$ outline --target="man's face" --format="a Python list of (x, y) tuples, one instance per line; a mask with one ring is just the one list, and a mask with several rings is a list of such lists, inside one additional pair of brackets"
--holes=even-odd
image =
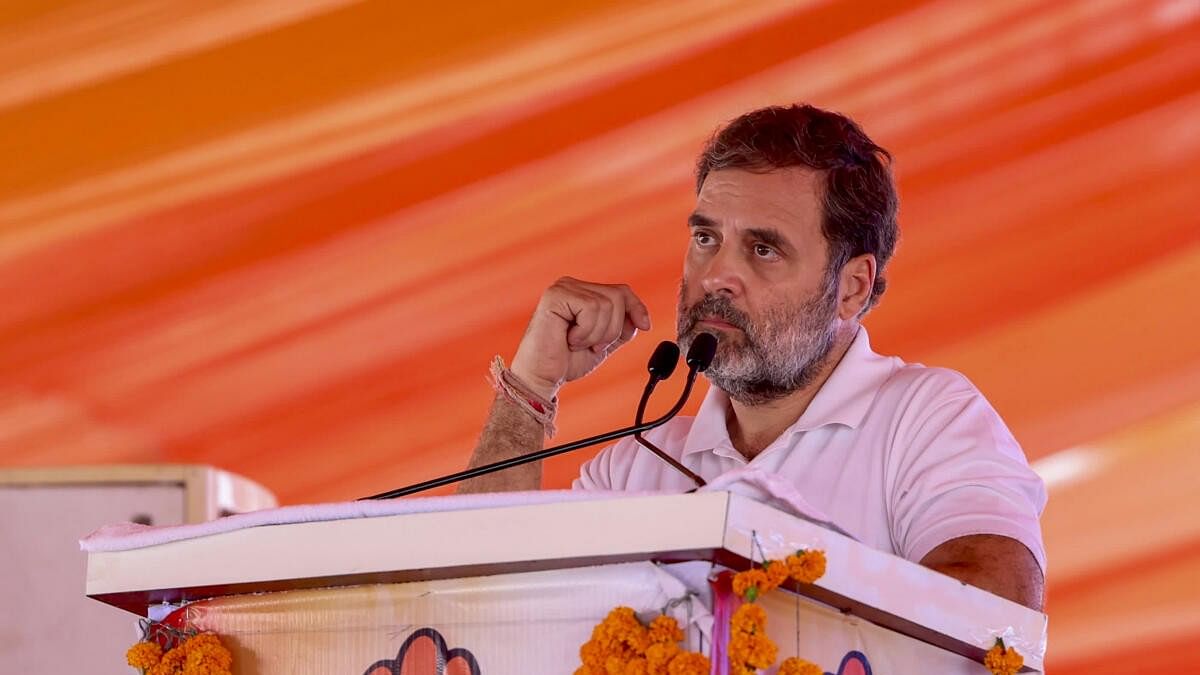
[(775, 400), (810, 383), (831, 352), (837, 308), (838, 274), (827, 272), (828, 245), (821, 230), (822, 212), (820, 174), (804, 167), (757, 173), (729, 168), (708, 174), (689, 222), (691, 233), (679, 296), (677, 326), (680, 347), (686, 350), (697, 333), (710, 331), (720, 339), (717, 354), (706, 376), (734, 399), (751, 406)]

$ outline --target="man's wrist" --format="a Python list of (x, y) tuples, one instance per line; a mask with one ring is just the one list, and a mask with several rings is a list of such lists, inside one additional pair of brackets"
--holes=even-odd
[(548, 401), (552, 401), (556, 398), (557, 393), (561, 386), (560, 382), (551, 382), (533, 375), (520, 369), (515, 361), (509, 371), (520, 383), (524, 388)]

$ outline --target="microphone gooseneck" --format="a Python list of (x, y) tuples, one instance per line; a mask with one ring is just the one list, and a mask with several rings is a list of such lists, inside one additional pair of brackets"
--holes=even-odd
[[(708, 333), (701, 333), (693, 340), (685, 359), (689, 367), (684, 391), (675, 412), (689, 396), (697, 375), (707, 369), (715, 356), (717, 345), (716, 337)], [(697, 487), (703, 487), (707, 483), (699, 476), (645, 438), (640, 429), (633, 434), (635, 440), (677, 471), (693, 481)], [(653, 376), (654, 371), (653, 366), (654, 360), (652, 356), (650, 369), (652, 376), (645, 389), (639, 404), (635, 419), (635, 428), (643, 425), (644, 411), (651, 393), (657, 383)], [(668, 344), (674, 346), (674, 343), (664, 342), (659, 345), (659, 350)], [(679, 351), (676, 345), (673, 353), (677, 360)], [(668, 415), (673, 418), (674, 413)]]
[[(679, 349), (674, 343), (664, 342), (657, 347), (647, 367), (651, 375), (638, 409), (637, 421), (634, 425), (528, 454), (469, 469), (363, 498), (359, 500), (389, 499), (409, 495), (551, 457), (585, 447), (640, 433), (662, 425), (679, 413), (690, 395), (697, 373), (708, 367), (716, 348), (716, 339), (707, 333), (697, 337), (687, 355), (689, 370), (684, 389), (674, 406), (664, 415), (649, 422), (642, 421), (645, 405), (655, 385), (672, 374), (678, 361)], [(661, 451), (655, 448), (656, 454), (701, 485), (705, 484), (701, 479)], [(698, 352), (696, 343), (706, 336), (711, 345)], [(703, 353), (708, 353), (706, 361)]]

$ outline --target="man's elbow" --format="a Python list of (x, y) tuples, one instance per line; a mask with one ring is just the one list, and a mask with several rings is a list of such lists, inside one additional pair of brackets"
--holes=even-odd
[(1044, 575), (1035, 557), (1025, 545), (1014, 539), (998, 535), (971, 535), (947, 541), (935, 548), (920, 561), (922, 565), (971, 585), (1039, 611), (1044, 608)]

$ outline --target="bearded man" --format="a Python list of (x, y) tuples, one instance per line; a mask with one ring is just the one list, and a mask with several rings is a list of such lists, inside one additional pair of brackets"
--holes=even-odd
[[(700, 156), (677, 317), (678, 341), (684, 351), (701, 331), (719, 337), (717, 354), (705, 374), (713, 384), (695, 418), (676, 418), (645, 437), (705, 480), (748, 465), (784, 477), (812, 504), (861, 541), (1036, 609), (1042, 608), (1044, 555), (1038, 518), (1046, 500), (1044, 487), (999, 416), (970, 382), (960, 374), (873, 353), (862, 319), (886, 290), (883, 272), (897, 241), (897, 197), (888, 154), (847, 117), (808, 106), (769, 107), (740, 116), (717, 133)], [(471, 463), (476, 466), (536, 451), (551, 427), (559, 387), (590, 372), (651, 322), (646, 308), (629, 287), (562, 278), (543, 294), (509, 369), (494, 365), (498, 394)], [(694, 484), (628, 437), (584, 464), (575, 489), (687, 491)], [(530, 464), (471, 480), (460, 489), (469, 492), (539, 488), (542, 468)]]

